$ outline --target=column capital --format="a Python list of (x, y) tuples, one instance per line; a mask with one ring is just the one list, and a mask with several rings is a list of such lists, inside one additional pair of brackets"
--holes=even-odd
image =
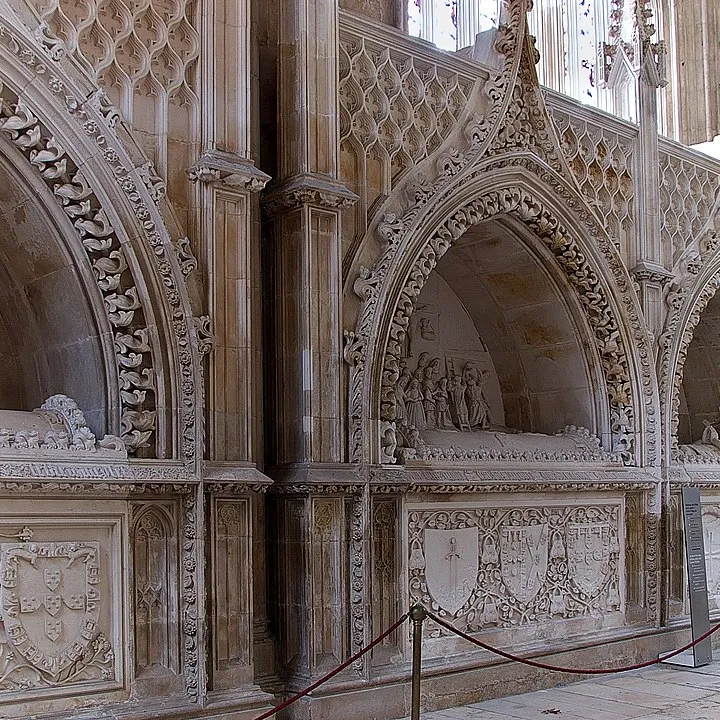
[(214, 183), (224, 187), (252, 192), (260, 192), (272, 177), (256, 168), (253, 161), (233, 153), (212, 149), (203, 154), (199, 160), (188, 170), (188, 176), (191, 181), (209, 184)]
[(269, 191), (264, 202), (266, 208), (271, 215), (278, 215), (305, 205), (331, 209), (342, 209), (352, 206), (359, 198), (342, 183), (332, 179), (310, 174), (293, 176), (278, 186)]

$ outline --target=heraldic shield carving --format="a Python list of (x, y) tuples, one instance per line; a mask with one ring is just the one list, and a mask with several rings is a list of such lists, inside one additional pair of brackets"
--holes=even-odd
[(500, 528), (500, 545), (501, 577), (506, 587), (520, 602), (527, 603), (537, 595), (546, 577), (548, 561), (548, 531), (547, 524), (514, 526), (506, 525)]
[(447, 530), (425, 529), (425, 552), (426, 562), (425, 575), (428, 591), (440, 607), (452, 614), (460, 610), (469, 599), (476, 586), (479, 566), (478, 537), (478, 527), (471, 527), (459, 529)]
[(610, 555), (617, 545), (612, 526), (605, 522), (567, 524), (566, 532), (568, 559), (568, 571), (571, 579), (579, 590), (589, 596), (593, 596), (598, 593), (605, 583), (610, 573)]
[(99, 588), (99, 542), (32, 542), (0, 544), (0, 598), (5, 629), (8, 641), (22, 658), (39, 672), (48, 684), (60, 683), (75, 675), (96, 658), (100, 644), (105, 653), (111, 652), (98, 627), (100, 593)]

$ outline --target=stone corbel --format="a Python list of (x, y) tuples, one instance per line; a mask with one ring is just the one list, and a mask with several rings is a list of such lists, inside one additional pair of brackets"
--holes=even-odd
[(673, 274), (663, 267), (652, 262), (646, 261), (641, 261), (630, 271), (636, 282), (640, 283), (645, 282), (651, 283), (663, 286), (673, 278)]
[(315, 175), (299, 175), (291, 178), (280, 186), (274, 189), (266, 196), (264, 204), (269, 213), (273, 215), (280, 214), (304, 205), (312, 205), (317, 207), (340, 210), (350, 207), (360, 198), (338, 181), (321, 178)]
[(254, 166), (253, 161), (228, 152), (213, 149), (205, 153), (188, 171), (188, 177), (193, 182), (210, 183), (216, 183), (227, 188), (232, 188), (256, 193), (261, 191), (269, 181), (271, 177)]

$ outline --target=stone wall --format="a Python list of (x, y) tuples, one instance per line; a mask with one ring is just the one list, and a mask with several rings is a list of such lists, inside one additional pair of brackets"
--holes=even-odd
[[(641, 124), (622, 121), (538, 87), (524, 0), (508, 2), (502, 28), (459, 56), (404, 35), (402, 4), (295, 0), (127, 5), (0, 2), (0, 276), (0, 354), (6, 364), (0, 394), (0, 715), (11, 717), (103, 711), (125, 718), (222, 716), (246, 720), (335, 667), (419, 602), (482, 640), (519, 652), (560, 653), (577, 666), (621, 665), (680, 645), (687, 626), (679, 489), (702, 486), (712, 608), (717, 611), (716, 532), (720, 475), (714, 294), (720, 284), (718, 163), (658, 136), (656, 55), (649, 44), (637, 90)], [(288, 712), (288, 717), (402, 717), (409, 713), (410, 626), (404, 626)], [(493, 660), (426, 623), (424, 704), (428, 709), (551, 682), (546, 676)]]

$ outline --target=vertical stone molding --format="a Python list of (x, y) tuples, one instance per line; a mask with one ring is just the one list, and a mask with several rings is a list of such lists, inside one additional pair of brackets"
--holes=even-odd
[(250, 1), (211, 0), (203, 15), (202, 52), (202, 96), (205, 111), (203, 129), (203, 154), (189, 170), (189, 179), (195, 183), (195, 216), (198, 229), (198, 252), (200, 264), (206, 273), (207, 306), (213, 325), (214, 351), (209, 361), (207, 387), (209, 404), (208, 451), (210, 460), (262, 462), (262, 387), (260, 354), (261, 316), (260, 289), (260, 245), (257, 194), (271, 178), (256, 168), (252, 157), (250, 23)]
[[(346, 508), (346, 498), (336, 493), (340, 488), (327, 487), (325, 492), (317, 488), (314, 495), (308, 495), (306, 486), (302, 496), (286, 495), (276, 497), (276, 507), (278, 512), (280, 600), (282, 661), (286, 669), (293, 677), (306, 680), (316, 677), (340, 664), (350, 654), (345, 616), (349, 594), (347, 567), (349, 545), (354, 539)], [(295, 493), (302, 488), (286, 486), (288, 493)]]
[[(398, 530), (398, 498), (386, 498), (379, 496), (372, 499), (372, 550), (372, 591), (371, 595), (372, 609), (372, 627), (376, 630), (390, 626), (400, 613), (400, 589), (398, 585), (398, 560), (397, 556)], [(373, 651), (373, 664), (382, 664), (390, 661), (399, 651), (397, 635), (391, 635), (377, 648)], [(413, 562), (413, 547), (409, 553)]]

